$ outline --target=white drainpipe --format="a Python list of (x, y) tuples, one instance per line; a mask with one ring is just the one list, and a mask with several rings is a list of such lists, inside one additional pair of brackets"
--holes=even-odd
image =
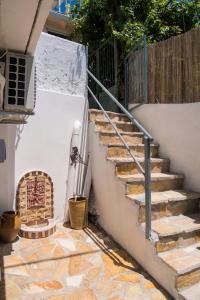
[(76, 120), (74, 123), (74, 125), (72, 133), (70, 149), (70, 153), (69, 164), (68, 173), (67, 192), (67, 200), (66, 198), (67, 202), (69, 198), (75, 196), (77, 193), (77, 183), (78, 175), (79, 163), (73, 159), (76, 159), (75, 155), (73, 155), (73, 149), (77, 148), (79, 154), (80, 137), (81, 125), (80, 121)]

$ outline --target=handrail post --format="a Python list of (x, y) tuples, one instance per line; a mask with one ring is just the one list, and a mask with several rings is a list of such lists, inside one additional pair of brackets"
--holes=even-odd
[(145, 216), (146, 220), (145, 229), (146, 238), (149, 239), (151, 239), (151, 146), (151, 142), (149, 138), (148, 137), (144, 137), (145, 149)]

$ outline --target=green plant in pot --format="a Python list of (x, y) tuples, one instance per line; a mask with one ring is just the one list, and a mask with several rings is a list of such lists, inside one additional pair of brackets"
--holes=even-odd
[(18, 212), (14, 211), (5, 211), (0, 218), (0, 240), (7, 243), (13, 242), (16, 238), (19, 232), (21, 224), (21, 220)]

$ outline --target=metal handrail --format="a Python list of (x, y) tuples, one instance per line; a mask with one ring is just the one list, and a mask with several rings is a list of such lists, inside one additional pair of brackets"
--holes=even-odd
[(129, 111), (125, 108), (124, 107), (103, 85), (88, 69), (87, 71), (88, 73), (92, 78), (113, 101), (123, 112), (131, 121), (132, 122), (136, 125), (139, 130), (143, 132), (145, 136), (151, 140), (152, 143), (153, 139), (153, 138), (149, 133), (139, 122)]
[(87, 87), (89, 92), (92, 96), (96, 102), (103, 112), (105, 116), (108, 120), (119, 137), (123, 143), (130, 155), (133, 159), (137, 165), (137, 166), (142, 173), (144, 176), (145, 174), (145, 172), (143, 168), (140, 164), (137, 159), (131, 151), (130, 147), (129, 146), (126, 142), (123, 137), (118, 130), (115, 124), (114, 124), (105, 110), (89, 87), (88, 85)]
[(124, 139), (118, 130), (115, 124), (114, 124), (105, 110), (89, 87), (90, 86), (86, 86), (89, 92), (97, 103), (110, 123), (113, 128), (123, 143), (130, 155), (133, 159), (141, 173), (144, 175), (145, 179), (145, 213), (146, 211), (145, 234), (147, 239), (151, 239), (151, 143), (153, 140), (152, 136), (148, 132), (130, 112), (125, 108), (119, 102), (103, 85), (87, 68), (87, 72), (91, 77), (104, 91), (111, 99), (124, 113), (128, 117), (132, 123), (136, 125), (139, 130), (143, 132), (144, 136), (145, 152), (145, 171), (138, 160), (132, 152), (129, 146)]

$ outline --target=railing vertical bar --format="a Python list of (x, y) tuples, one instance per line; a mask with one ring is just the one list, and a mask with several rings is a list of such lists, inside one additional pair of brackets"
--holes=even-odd
[(144, 71), (143, 69), (144, 75), (143, 91), (144, 93), (144, 103), (147, 104), (148, 102), (148, 73), (147, 75), (148, 71), (148, 61), (147, 44), (147, 38), (145, 34), (144, 36)]
[(150, 145), (151, 143), (149, 138), (148, 137), (144, 137), (145, 149), (145, 209), (146, 225), (145, 229), (146, 237), (147, 239), (151, 239), (151, 150)]
[(115, 85), (114, 90), (115, 88), (114, 94), (116, 98), (118, 95), (118, 53), (117, 42), (115, 38), (114, 40), (114, 63), (113, 67), (114, 71), (113, 74), (114, 72), (114, 87)]
[[(96, 77), (100, 80), (101, 80), (100, 75), (100, 54), (99, 47), (96, 51)], [(96, 89), (97, 97), (99, 97), (100, 90), (99, 87), (98, 83), (96, 83)]]
[(129, 63), (127, 58), (126, 57), (124, 61), (125, 75), (125, 108), (128, 109), (128, 104), (129, 94), (129, 90), (128, 75), (129, 77), (128, 70), (128, 65)]

